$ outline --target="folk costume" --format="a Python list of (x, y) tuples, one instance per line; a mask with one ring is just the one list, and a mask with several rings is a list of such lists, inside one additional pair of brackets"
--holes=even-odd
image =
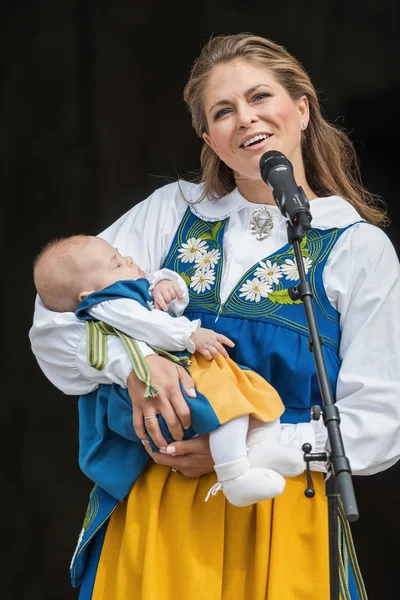
[[(193, 480), (153, 463), (144, 470), (123, 502), (118, 503), (99, 486), (94, 488), (71, 569), (74, 585), (81, 585), (80, 598), (181, 600), (193, 595), (202, 600), (288, 600), (329, 598), (328, 530), (323, 465), (316, 463), (313, 468), (314, 499), (305, 498), (305, 475), (287, 480), (285, 492), (278, 498), (240, 509), (225, 502), (223, 495), (217, 495), (210, 504), (203, 498), (216, 479), (214, 472)], [(178, 272), (189, 286), (190, 301), (185, 313), (190, 319), (201, 318), (202, 325), (227, 335), (237, 343), (231, 354), (232, 360), (257, 372), (277, 390), (285, 405), (281, 441), (310, 439), (315, 452), (324, 451), (328, 434), (320, 421), (310, 422), (310, 406), (321, 403), (313, 358), (308, 347), (308, 335), (303, 306), (292, 301), (287, 290), (299, 280), (292, 250), (287, 241), (286, 224), (277, 207), (254, 205), (243, 198), (237, 189), (221, 199), (198, 202), (203, 187), (182, 182), (165, 186), (124, 215), (101, 235), (125, 254), (132, 254), (147, 272), (164, 266)], [(369, 475), (391, 467), (400, 458), (399, 427), (399, 379), (400, 333), (397, 313), (400, 297), (399, 262), (388, 237), (377, 228), (364, 222), (352, 206), (336, 196), (310, 201), (313, 229), (306, 234), (302, 248), (304, 262), (314, 294), (316, 312), (329, 377), (341, 417), (342, 436), (353, 473)], [(109, 340), (109, 363), (100, 374), (86, 365), (85, 327), (72, 315), (60, 315), (58, 321), (38, 300), (31, 335), (32, 345), (43, 372), (65, 393), (76, 394), (96, 392), (99, 382), (125, 386), (131, 366), (118, 339)], [(366, 598), (352, 545), (344, 542), (340, 545), (342, 598)], [(63, 346), (55, 358), (49, 355), (48, 346)], [(63, 357), (71, 369), (60, 368)], [(344, 521), (344, 539), (350, 540)]]

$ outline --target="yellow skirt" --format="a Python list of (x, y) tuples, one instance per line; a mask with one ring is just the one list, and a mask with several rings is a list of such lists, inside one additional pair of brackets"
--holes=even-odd
[(92, 598), (96, 600), (262, 600), (329, 600), (329, 560), (327, 504), (322, 473), (313, 473), (315, 497), (308, 500), (304, 495), (306, 484), (305, 474), (288, 480), (283, 494), (277, 498), (247, 507), (236, 507), (228, 503), (221, 492), (204, 502), (208, 491), (217, 480), (214, 472), (196, 479), (187, 478), (167, 467), (151, 463), (134, 485), (127, 499), (120, 504), (110, 519), (99, 563)]
[(244, 415), (250, 415), (264, 422), (270, 422), (278, 418), (283, 414), (285, 408), (277, 391), (262, 377), (252, 370), (242, 369), (230, 358), (226, 359), (220, 355), (211, 361), (207, 361), (200, 353), (196, 352), (191, 357), (190, 373), (195, 383), (197, 390), (207, 397), (221, 425), (237, 417)]

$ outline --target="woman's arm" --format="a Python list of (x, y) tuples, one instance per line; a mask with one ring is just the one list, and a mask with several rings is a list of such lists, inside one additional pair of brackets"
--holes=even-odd
[(332, 257), (330, 268), (329, 296), (332, 303), (336, 303), (341, 319), (340, 357), (342, 361), (336, 388), (336, 399), (341, 419), (341, 429), (346, 453), (354, 475), (367, 475), (377, 473), (394, 465), (400, 457), (400, 269), (398, 257), (387, 235), (377, 228), (367, 224), (358, 224), (343, 234)]
[[(344, 233), (336, 244), (327, 262), (323, 275), (326, 291), (332, 305), (340, 314), (341, 336), (340, 350), (341, 366), (338, 377), (336, 390), (332, 390), (341, 418), (340, 428), (347, 457), (354, 475), (369, 475), (388, 469), (400, 459), (400, 270), (398, 257), (388, 237), (379, 228), (363, 223), (354, 226)], [(328, 438), (327, 429), (321, 420), (295, 425), (282, 425), (281, 443), (300, 446), (306, 442), (312, 443), (314, 452), (323, 452), (327, 446)], [(325, 471), (325, 463), (311, 463), (312, 470)]]
[[(370, 475), (384, 470), (395, 464), (400, 458), (400, 274), (399, 261), (390, 240), (379, 228), (366, 224), (358, 224), (351, 228), (340, 237), (327, 262), (323, 276), (327, 293), (332, 305), (340, 314), (341, 335), (340, 356), (342, 362), (338, 377), (336, 390), (332, 390), (341, 418), (340, 428), (345, 449), (353, 474), (358, 475)], [(312, 429), (310, 442), (316, 452), (324, 451), (327, 443), (327, 431), (321, 420), (297, 429), (290, 425), (283, 427), (283, 438), (286, 443), (296, 440), (307, 441), (302, 437), (307, 427)], [(312, 463), (313, 470), (325, 470), (323, 463)]]

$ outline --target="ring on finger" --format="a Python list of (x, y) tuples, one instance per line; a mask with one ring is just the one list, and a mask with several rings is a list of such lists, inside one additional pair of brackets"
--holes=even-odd
[(150, 416), (144, 416), (143, 418), (144, 420), (151, 419), (157, 419), (157, 415), (152, 415)]

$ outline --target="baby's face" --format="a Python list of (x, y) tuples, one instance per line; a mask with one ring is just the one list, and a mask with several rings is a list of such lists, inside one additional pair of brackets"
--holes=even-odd
[(97, 291), (112, 284), (119, 280), (129, 279), (134, 280), (145, 277), (145, 273), (139, 266), (135, 264), (132, 258), (127, 256), (123, 257), (119, 252), (103, 239), (96, 237), (90, 237), (89, 241), (82, 252), (82, 260), (84, 264), (84, 278), (88, 285), (86, 286), (84, 281), (85, 291)]

